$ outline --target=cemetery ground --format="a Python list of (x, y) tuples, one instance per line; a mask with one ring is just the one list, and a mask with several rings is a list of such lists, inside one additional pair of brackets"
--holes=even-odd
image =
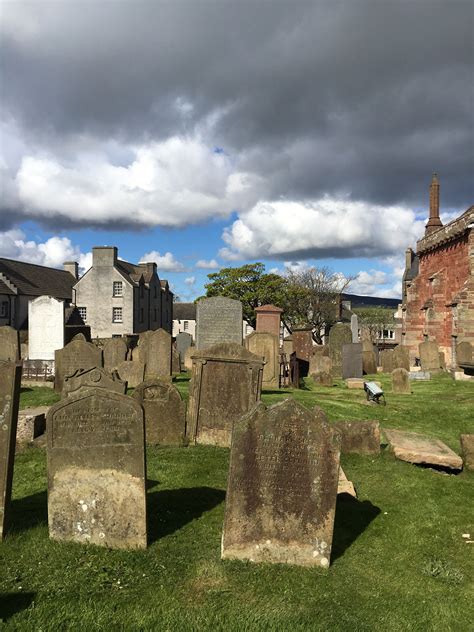
[[(16, 456), (13, 496), (13, 525), (0, 550), (0, 608), (3, 630), (232, 630), (439, 631), (469, 632), (474, 628), (474, 472), (452, 475), (397, 460), (387, 449), (378, 456), (342, 455), (341, 462), (359, 497), (338, 496), (331, 565), (329, 570), (219, 560), (229, 451), (220, 447), (196, 446), (183, 448), (147, 448), (149, 547), (143, 551), (121, 551), (48, 540), (46, 500), (46, 456), (44, 450), (30, 447)], [(437, 437), (459, 453), (459, 434), (474, 432), (474, 385), (452, 381), (448, 375), (434, 376), (430, 382), (412, 382), (413, 395), (391, 395), (389, 375), (378, 374), (387, 396), (387, 407), (366, 405), (364, 391), (346, 389), (340, 381), (336, 387), (317, 387), (308, 379), (305, 389), (264, 391), (261, 399), (269, 405), (291, 395), (306, 406), (320, 405), (332, 420), (378, 419), (382, 426), (410, 430)], [(55, 395), (49, 388), (24, 390), (20, 406), (50, 404)], [(178, 377), (177, 386), (186, 398), (188, 378)]]

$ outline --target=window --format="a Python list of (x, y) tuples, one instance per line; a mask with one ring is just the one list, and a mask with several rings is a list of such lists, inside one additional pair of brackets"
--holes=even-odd
[(85, 307), (78, 307), (78, 311), (81, 318), (85, 323), (87, 319), (87, 308)]
[(9, 314), (9, 305), (8, 301), (2, 301), (0, 304), (0, 317), (3, 318), (8, 318)]
[(183, 327), (184, 331), (188, 331), (189, 326), (189, 322), (188, 321), (184, 321), (183, 323)]
[(113, 296), (116, 297), (122, 297), (123, 295), (123, 285), (121, 281), (117, 281), (119, 282), (113, 282)]
[(122, 323), (122, 308), (120, 307), (113, 307), (112, 322), (115, 323)]

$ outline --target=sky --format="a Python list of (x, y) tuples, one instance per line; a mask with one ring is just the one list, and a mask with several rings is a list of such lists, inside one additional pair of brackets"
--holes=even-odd
[(474, 203), (474, 3), (469, 0), (389, 0), (273, 1), (177, 0), (173, 1), (23, 1), (0, 2), (0, 256), (60, 267), (65, 260), (78, 260), (83, 271), (90, 266), (92, 246), (117, 245), (120, 257), (131, 262), (156, 261), (160, 278), (168, 279), (179, 300), (189, 301), (202, 294), (209, 272), (262, 260), (268, 272), (324, 265), (352, 279), (350, 293), (399, 298), (406, 249), (422, 236), (428, 213), (428, 191), (433, 171), (440, 176), (442, 221), (450, 221)]

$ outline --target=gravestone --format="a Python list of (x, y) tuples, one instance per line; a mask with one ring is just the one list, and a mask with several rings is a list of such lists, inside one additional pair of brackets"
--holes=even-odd
[(352, 314), (351, 319), (351, 323), (352, 343), (358, 343), (359, 341), (359, 334), (358, 317), (356, 314)]
[(265, 362), (263, 373), (262, 384), (264, 388), (279, 388), (279, 376), (280, 372), (279, 359), (279, 338), (273, 334), (262, 332), (252, 332), (245, 340), (245, 346), (249, 351), (259, 357), (263, 357)]
[(181, 365), (179, 353), (173, 345), (171, 350), (172, 366), (172, 374), (179, 374), (181, 371)]
[(392, 379), (392, 392), (400, 394), (411, 394), (411, 390), (409, 376), (409, 372), (403, 368), (398, 368), (393, 370), (391, 375)]
[(377, 374), (377, 368), (376, 355), (373, 350), (368, 351), (362, 350), (362, 356), (363, 374), (368, 375)]
[(421, 368), (424, 371), (438, 371), (440, 368), (440, 361), (438, 345), (435, 341), (429, 341), (427, 340), (419, 344), (419, 352)]
[(28, 303), (28, 360), (54, 360), (54, 356), (55, 350), (63, 348), (65, 343), (65, 316), (64, 301), (50, 296), (40, 296)]
[(198, 351), (205, 349), (220, 343), (234, 343), (242, 345), (243, 322), (242, 311), (242, 304), (240, 301), (219, 296), (201, 299), (197, 302), (196, 311), (196, 347)]
[(176, 347), (179, 354), (181, 365), (185, 367), (185, 358), (186, 352), (191, 346), (193, 341), (192, 337), (189, 333), (185, 332), (180, 332), (176, 337)]
[(166, 378), (171, 379), (172, 363), (172, 337), (165, 329), (159, 329), (154, 331), (147, 331), (140, 335), (139, 344), (138, 348), (140, 361), (144, 363), (145, 367), (145, 379), (151, 379), (155, 377)]
[(286, 337), (285, 337), (283, 341), (283, 350), (288, 360), (293, 352), (293, 339), (291, 335)]
[(128, 361), (124, 361), (119, 364), (116, 371), (120, 379), (121, 380), (127, 383), (127, 388), (134, 388), (144, 380), (145, 374), (145, 365), (139, 360), (130, 360)]
[(391, 373), (393, 370), (393, 350), (384, 350), (380, 353), (380, 357), (382, 369), (382, 373)]
[(196, 351), (192, 357), (193, 361), (192, 377), (189, 389), (189, 402), (187, 422), (187, 435), (192, 442), (230, 447), (233, 423), (251, 409), (260, 399), (264, 363), (262, 358), (258, 357), (236, 343), (223, 343), (201, 351)]
[(0, 361), (0, 541), (2, 541), (8, 529), (8, 523), (10, 508), (15, 451), (21, 378), (21, 365), (14, 362)]
[(473, 363), (473, 351), (471, 343), (467, 341), (462, 342), (457, 344), (456, 347), (456, 364), (459, 366), (466, 363)]
[(127, 549), (146, 548), (147, 541), (145, 479), (145, 452), (143, 409), (133, 398), (100, 388), (90, 388), (80, 390), (53, 406), (47, 416), (48, 483), (48, 513), (49, 531), (51, 539), (94, 544), (107, 547)]
[(334, 424), (336, 428), (341, 435), (341, 453), (346, 454), (350, 453), (365, 454), (380, 454), (380, 427), (378, 421), (339, 421)]
[(302, 360), (309, 363), (313, 348), (312, 329), (310, 328), (303, 328), (299, 329), (293, 329), (292, 340), (293, 338), (293, 350), (296, 354), (297, 360)]
[(383, 428), (383, 431), (396, 458), (412, 463), (430, 465), (441, 466), (450, 469), (461, 470), (463, 465), (462, 458), (458, 455), (440, 440), (431, 438), (423, 434), (399, 430)]
[(352, 342), (352, 335), (350, 326), (344, 323), (337, 323), (331, 327), (329, 334), (329, 357), (331, 358), (333, 375), (336, 377), (342, 376), (342, 348), (344, 344), (348, 344)]
[[(310, 374), (314, 382), (322, 386), (333, 386), (334, 380), (332, 374), (330, 370), (321, 370)], [(326, 358), (330, 362), (330, 358)]]
[(392, 370), (402, 368), (409, 372), (410, 369), (410, 364), (409, 351), (407, 347), (401, 345), (397, 345), (392, 352)]
[(20, 360), (20, 349), (19, 332), (11, 327), (9, 326), (0, 326), (0, 361), (17, 362)]
[(282, 309), (273, 305), (265, 305), (255, 308), (256, 318), (256, 331), (259, 333), (271, 333), (277, 336), (278, 340), (280, 339), (280, 324)]
[(343, 379), (352, 378), (362, 378), (363, 372), (362, 343), (350, 343), (348, 344), (344, 344), (342, 348), (342, 375)]
[(107, 340), (103, 348), (103, 366), (108, 372), (118, 368), (121, 362), (125, 361), (128, 349), (125, 340), (122, 338), (112, 338)]
[(235, 423), (232, 442), (222, 543), (222, 558), (246, 560), (257, 562), (283, 563), (328, 568), (330, 560), (339, 472), (340, 437), (319, 414), (304, 407), (291, 398), (267, 408), (262, 404)]
[(173, 384), (166, 380), (153, 379), (142, 383), (136, 387), (133, 396), (144, 409), (145, 429), (146, 440), (147, 444), (164, 445), (182, 445), (185, 437), (186, 421), (186, 405), (177, 389)]
[(101, 368), (93, 368), (91, 369), (79, 369), (73, 375), (66, 377), (64, 381), (62, 394), (68, 396), (75, 394), (81, 389), (93, 387), (100, 388), (119, 393), (125, 394), (127, 383), (121, 380), (116, 372), (110, 374)]
[(326, 371), (331, 370), (331, 365), (329, 357), (329, 350), (328, 346), (324, 345), (319, 345), (317, 346), (313, 346), (312, 352), (309, 361), (309, 371), (310, 375), (317, 373), (321, 371)]
[(474, 434), (461, 434), (460, 437), (461, 451), (465, 468), (469, 470), (474, 470)]
[(408, 376), (410, 380), (423, 381), (428, 381), (431, 379), (431, 375), (429, 372), (423, 371), (410, 371)]
[(192, 371), (192, 356), (196, 351), (196, 349), (193, 345), (186, 350), (184, 362), (185, 370), (189, 372)]
[(95, 345), (80, 339), (74, 339), (63, 348), (55, 351), (55, 376), (54, 387), (57, 392), (62, 392), (65, 378), (74, 374), (80, 369), (89, 369), (103, 366), (103, 357), (102, 350)]
[(442, 370), (446, 370), (446, 365), (445, 356), (444, 352), (439, 352), (439, 359), (440, 367)]

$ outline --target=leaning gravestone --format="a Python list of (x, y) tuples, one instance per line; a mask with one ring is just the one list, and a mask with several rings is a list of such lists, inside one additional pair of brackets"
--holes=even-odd
[(410, 394), (411, 390), (409, 376), (409, 372), (403, 368), (397, 368), (392, 371), (392, 392), (400, 394)]
[(331, 327), (329, 334), (329, 356), (332, 362), (332, 371), (334, 376), (339, 377), (342, 375), (342, 348), (344, 344), (348, 344), (352, 342), (352, 335), (350, 326), (344, 323), (337, 323)]
[(133, 396), (144, 410), (146, 441), (148, 444), (171, 445), (182, 445), (185, 437), (186, 415), (186, 405), (176, 387), (167, 380), (154, 379), (142, 383), (136, 387)]
[(339, 471), (340, 437), (321, 416), (289, 398), (266, 409), (263, 404), (255, 408), (235, 424), (232, 442), (222, 543), (222, 558), (248, 560), (256, 562), (284, 563), (328, 568), (330, 560)]
[(392, 362), (393, 370), (395, 369), (402, 368), (409, 372), (410, 369), (410, 364), (409, 351), (407, 347), (401, 345), (397, 345), (392, 352)]
[(279, 382), (280, 369), (279, 360), (279, 339), (275, 334), (263, 332), (252, 332), (245, 340), (245, 346), (249, 351), (259, 357), (263, 357), (265, 362), (263, 373), (263, 380), (262, 384), (264, 388), (279, 388)]
[(190, 440), (196, 443), (209, 444), (230, 447), (233, 424), (260, 400), (264, 361), (238, 344), (227, 343), (218, 345), (202, 351), (197, 351), (192, 357), (193, 361), (192, 378), (190, 382), (187, 433)]
[(22, 365), (12, 362), (0, 361), (0, 542), (8, 529), (8, 520), (10, 507), (16, 439)]
[(103, 348), (103, 353), (104, 367), (107, 371), (111, 371), (117, 368), (120, 363), (126, 360), (127, 350), (128, 352), (127, 344), (123, 338), (112, 338), (106, 342)]
[(181, 366), (185, 366), (185, 360), (186, 352), (191, 346), (193, 342), (192, 336), (186, 332), (180, 332), (176, 337), (176, 347), (180, 357)]
[(19, 332), (11, 327), (9, 326), (0, 326), (0, 361), (18, 362), (20, 358), (20, 351)]
[(154, 331), (148, 331), (140, 335), (140, 339), (138, 348), (140, 361), (144, 363), (145, 367), (145, 379), (151, 379), (155, 377), (166, 378), (171, 379), (172, 361), (171, 351), (172, 345), (172, 337), (165, 329), (159, 329)]
[(109, 391), (113, 391), (118, 393), (125, 394), (127, 385), (125, 381), (120, 380), (116, 372), (110, 374), (101, 368), (84, 369), (80, 369), (71, 376), (65, 377), (62, 394), (69, 396), (77, 393), (80, 389), (92, 387), (105, 389)]
[(234, 343), (242, 345), (243, 324), (242, 309), (242, 304), (240, 301), (219, 296), (201, 299), (197, 302), (196, 313), (196, 348), (200, 351), (220, 343)]
[(342, 375), (343, 379), (352, 378), (362, 378), (363, 372), (362, 343), (350, 343), (348, 344), (344, 344), (342, 348)]
[(55, 376), (54, 387), (57, 392), (62, 392), (65, 378), (74, 374), (80, 369), (89, 369), (103, 366), (103, 359), (102, 350), (95, 345), (80, 339), (73, 340), (63, 348), (55, 351)]
[(145, 365), (139, 360), (128, 360), (130, 361), (125, 361), (119, 364), (117, 368), (117, 374), (122, 381), (126, 382), (128, 388), (134, 388), (144, 380), (145, 374)]
[(429, 341), (427, 340), (419, 344), (419, 350), (421, 369), (424, 371), (438, 371), (440, 368), (440, 361), (438, 345), (435, 341)]
[(56, 540), (72, 541), (122, 549), (145, 548), (147, 543), (145, 482), (145, 452), (143, 411), (140, 405), (130, 397), (98, 388), (88, 388), (71, 395), (50, 408), (47, 419), (48, 479), (48, 517), (50, 537)]

